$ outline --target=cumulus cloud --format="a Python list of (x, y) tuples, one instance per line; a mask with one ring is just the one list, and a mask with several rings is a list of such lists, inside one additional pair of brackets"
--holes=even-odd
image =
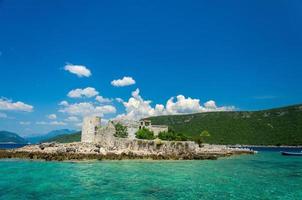
[(53, 120), (57, 118), (56, 114), (51, 114), (47, 116), (47, 118)]
[(57, 105), (64, 106), (68, 106), (69, 105), (67, 101), (62, 101)]
[(215, 102), (216, 101), (211, 100), (207, 101), (205, 104), (204, 102), (204, 107), (207, 109), (216, 109), (217, 107)]
[(16, 111), (31, 112), (32, 112), (34, 107), (31, 105), (26, 104), (20, 101), (14, 102), (11, 100), (4, 98), (0, 98), (0, 110)]
[(74, 116), (70, 116), (66, 119), (65, 120), (65, 121), (70, 122), (78, 122), (79, 120), (79, 118)]
[(122, 87), (132, 85), (136, 83), (136, 81), (131, 77), (125, 76), (127, 77), (123, 77), (122, 79), (119, 79), (111, 81), (111, 85), (115, 86), (116, 87)]
[(100, 103), (108, 103), (112, 102), (112, 99), (106, 98), (102, 96), (96, 96), (95, 100), (99, 102)]
[(176, 98), (172, 97), (167, 101), (165, 106), (162, 104), (157, 104), (153, 108), (150, 100), (144, 100), (140, 95), (139, 89), (137, 89), (132, 92), (132, 96), (126, 102), (119, 99), (124, 106), (126, 113), (118, 115), (116, 118), (118, 119), (121, 118), (133, 120), (137, 120), (145, 117), (162, 115), (179, 114), (185, 114), (203, 112), (225, 111), (234, 110), (234, 106), (226, 107), (217, 107), (215, 101), (211, 100), (205, 103), (202, 107), (199, 99), (194, 99), (190, 97), (186, 97), (183, 95), (178, 95)]
[(88, 98), (93, 97), (99, 94), (99, 93), (96, 89), (91, 87), (88, 87), (84, 89), (75, 89), (70, 91), (67, 96), (71, 98), (81, 98), (86, 97)]
[(183, 114), (190, 113), (199, 112), (203, 109), (202, 108), (200, 105), (200, 100), (198, 99), (193, 99), (189, 97), (187, 99), (186, 97), (182, 95), (178, 95), (176, 98), (176, 101), (174, 101), (174, 97), (172, 97), (167, 101), (166, 106), (166, 110), (167, 114)]
[(96, 106), (92, 103), (90, 102), (82, 102), (80, 103), (68, 104), (62, 107), (59, 111), (59, 112), (66, 113), (69, 115), (74, 116), (82, 116), (80, 117), (87, 116), (93, 116), (91, 115), (98, 116), (102, 116), (105, 114), (115, 113), (116, 112), (116, 108), (115, 107), (111, 105)]
[(80, 65), (67, 64), (66, 66), (65, 64), (64, 70), (68, 71), (73, 74), (77, 75), (79, 77), (87, 77), (91, 76), (91, 72), (86, 66)]

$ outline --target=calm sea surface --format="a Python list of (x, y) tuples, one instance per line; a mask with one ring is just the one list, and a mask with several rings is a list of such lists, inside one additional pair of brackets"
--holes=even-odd
[(282, 156), (276, 151), (261, 151), (256, 155), (239, 156), (220, 159), (216, 161), (110, 161), (80, 162), (76, 163), (68, 162), (52, 162), (17, 160), (0, 160), (0, 199), (47, 199), (52, 200), (61, 199), (187, 199), (242, 199), (246, 200), (263, 199), (302, 199), (302, 157), (292, 157)]

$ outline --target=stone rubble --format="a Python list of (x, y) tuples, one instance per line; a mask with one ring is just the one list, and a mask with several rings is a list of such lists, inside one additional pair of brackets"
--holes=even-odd
[(214, 160), (220, 157), (243, 154), (254, 154), (255, 152), (249, 149), (231, 148), (224, 145), (212, 145), (206, 144), (201, 147), (190, 141), (162, 141), (157, 139), (155, 140), (141, 140), (137, 139), (133, 140), (118, 138), (109, 144), (105, 143), (86, 143), (82, 142), (66, 143), (44, 143), (37, 145), (30, 145), (20, 148), (12, 150), (0, 150), (0, 158), (19, 158), (32, 159), (55, 160), (61, 161), (66, 160), (89, 160), (94, 159), (101, 160), (106, 159), (110, 160), (133, 159), (173, 160), (197, 160), (210, 159)]

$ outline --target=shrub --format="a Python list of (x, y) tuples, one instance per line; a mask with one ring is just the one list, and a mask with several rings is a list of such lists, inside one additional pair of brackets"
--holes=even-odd
[(200, 136), (204, 138), (205, 137), (210, 137), (210, 133), (206, 130), (205, 130), (201, 132)]
[(210, 133), (206, 130), (205, 130), (201, 132), (200, 135), (195, 138), (194, 137), (194, 142), (198, 144), (200, 147), (201, 145), (205, 140), (206, 137), (210, 137)]
[(123, 124), (118, 123), (114, 125), (115, 127), (116, 132), (115, 132), (114, 136), (117, 137), (124, 138), (128, 137), (127, 127), (122, 125)]
[(175, 141), (187, 141), (188, 139), (188, 137), (187, 137), (181, 133), (176, 133), (173, 131), (169, 131), (167, 132), (161, 132), (158, 134), (158, 138), (162, 140)]
[(139, 129), (136, 133), (136, 138), (141, 139), (153, 140), (154, 138), (154, 133), (148, 129), (146, 128), (141, 128), (143, 129)]

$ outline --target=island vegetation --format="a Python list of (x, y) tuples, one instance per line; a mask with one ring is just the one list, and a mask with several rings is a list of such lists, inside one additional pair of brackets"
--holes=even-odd
[(115, 129), (116, 131), (114, 135), (115, 137), (126, 138), (128, 137), (127, 127), (122, 125), (121, 123), (117, 123), (116, 125), (115, 123)]

